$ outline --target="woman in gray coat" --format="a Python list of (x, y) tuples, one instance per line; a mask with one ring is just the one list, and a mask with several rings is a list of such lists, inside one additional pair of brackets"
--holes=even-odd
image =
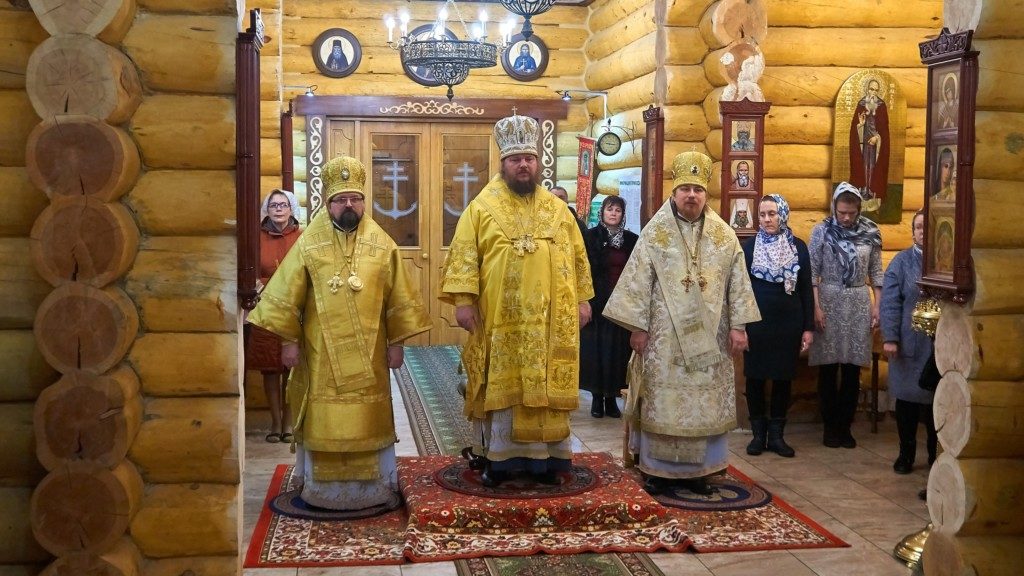
[(937, 438), (932, 411), (933, 393), (919, 386), (925, 367), (933, 353), (933, 342), (926, 334), (912, 329), (912, 314), (919, 297), (918, 281), (922, 272), (924, 228), (924, 214), (918, 211), (912, 220), (913, 246), (898, 253), (891, 262), (885, 272), (880, 310), (883, 350), (889, 361), (888, 382), (890, 395), (896, 398), (895, 409), (900, 444), (898, 457), (892, 466), (898, 474), (909, 474), (913, 469), (916, 453), (916, 436), (919, 420), (924, 422), (927, 435), (928, 463), (932, 463), (936, 458)]

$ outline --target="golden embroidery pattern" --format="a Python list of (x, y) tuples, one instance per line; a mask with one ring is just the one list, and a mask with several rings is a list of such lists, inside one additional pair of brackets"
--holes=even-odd
[(517, 209), (516, 214), (519, 226), (519, 236), (513, 239), (513, 250), (516, 255), (522, 257), (527, 253), (532, 254), (537, 250), (538, 246), (534, 238), (534, 234), (537, 223), (537, 216), (534, 209), (535, 202), (535, 196), (531, 194), (529, 200), (525, 201), (525, 206), (528, 216), (524, 223), (523, 212)]
[[(686, 275), (682, 282), (687, 294), (694, 282), (691, 276), (691, 269), (696, 269), (697, 273), (697, 278), (696, 282), (701, 292), (704, 292), (708, 284), (703, 274), (699, 265), (699, 245), (703, 230), (697, 229), (696, 239), (692, 251), (690, 248), (686, 233), (681, 230), (683, 242), (683, 246), (687, 259)], [(694, 224), (694, 228), (698, 227)]]

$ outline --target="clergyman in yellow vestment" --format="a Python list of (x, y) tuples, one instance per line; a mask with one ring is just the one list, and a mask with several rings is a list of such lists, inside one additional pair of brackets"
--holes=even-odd
[(474, 450), (488, 459), (482, 477), (484, 485), (495, 485), (514, 472), (528, 472), (538, 483), (559, 483), (558, 472), (569, 469), (572, 454), (569, 436), (569, 415), (578, 406), (579, 328), (590, 320), (589, 300), (593, 295), (589, 266), (582, 237), (573, 216), (564, 203), (537, 182), (537, 122), (529, 117), (513, 116), (497, 122), (494, 133), (501, 153), (502, 169), (464, 210), (457, 225), (441, 278), (441, 300), (455, 305), (458, 324), (470, 333), (462, 358), (468, 376), (465, 413), (474, 426)]
[(287, 392), (295, 416), (296, 474), (303, 478), (302, 499), (315, 506), (347, 510), (399, 505), (395, 451), (396, 436), (393, 419), (389, 369), (401, 366), (403, 359), (401, 341), (430, 329), (431, 323), (418, 290), (401, 259), (396, 243), (364, 211), (365, 168), (354, 157), (335, 157), (322, 169), (326, 206), (315, 217), (282, 262), (261, 295), (261, 301), (247, 320), (281, 336), (283, 363), (293, 368)]

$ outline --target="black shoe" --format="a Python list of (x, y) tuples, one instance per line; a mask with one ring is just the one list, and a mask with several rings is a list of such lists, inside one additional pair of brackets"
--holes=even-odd
[(612, 396), (604, 398), (604, 412), (606, 416), (613, 418), (621, 418), (621, 412), (618, 407), (616, 398)]
[(927, 489), (923, 489), (918, 492), (918, 498), (923, 501), (927, 501)]
[(648, 476), (644, 481), (643, 488), (647, 493), (653, 496), (663, 494), (668, 487), (665, 479), (652, 476)]
[(500, 471), (494, 471), (491, 467), (490, 463), (488, 461), (480, 475), (481, 479), (481, 484), (486, 487), (498, 487), (506, 478), (505, 473)]
[(604, 397), (597, 395), (593, 395), (592, 405), (590, 413), (592, 417), (597, 418), (603, 418), (605, 414), (605, 408)]
[(856, 448), (857, 444), (855, 439), (850, 432), (849, 428), (847, 428), (841, 433), (840, 442), (840, 447), (850, 449)]
[(556, 472), (552, 471), (546, 471), (548, 472), (531, 474), (532, 479), (536, 483), (544, 485), (555, 486), (560, 485), (561, 482)]
[(786, 419), (784, 418), (772, 418), (768, 424), (768, 432), (766, 446), (767, 450), (774, 452), (780, 456), (789, 458), (795, 456), (795, 450), (785, 442), (783, 435)]
[(823, 445), (830, 448), (839, 448), (842, 444), (842, 439), (836, 432), (833, 426), (826, 423), (824, 427), (823, 438)]
[(461, 451), (461, 455), (468, 461), (467, 465), (472, 470), (483, 470), (488, 462), (487, 458), (474, 454), (471, 447), (466, 447)]
[(908, 458), (901, 455), (895, 461), (893, 465), (893, 469), (895, 473), (903, 475), (910, 474), (913, 470), (913, 462)]
[(767, 440), (767, 420), (761, 416), (761, 418), (751, 418), (751, 426), (753, 434), (753, 438), (746, 448), (746, 454), (755, 456), (762, 454), (766, 448)]
[(706, 496), (711, 495), (715, 492), (715, 488), (709, 483), (705, 477), (695, 478), (685, 479), (680, 482), (680, 485), (693, 493)]

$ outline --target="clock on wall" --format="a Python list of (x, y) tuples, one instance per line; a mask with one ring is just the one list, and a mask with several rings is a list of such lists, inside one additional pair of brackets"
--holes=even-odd
[(603, 134), (597, 141), (597, 147), (601, 154), (608, 156), (615, 155), (620, 150), (622, 142), (620, 137), (613, 132), (609, 131)]

